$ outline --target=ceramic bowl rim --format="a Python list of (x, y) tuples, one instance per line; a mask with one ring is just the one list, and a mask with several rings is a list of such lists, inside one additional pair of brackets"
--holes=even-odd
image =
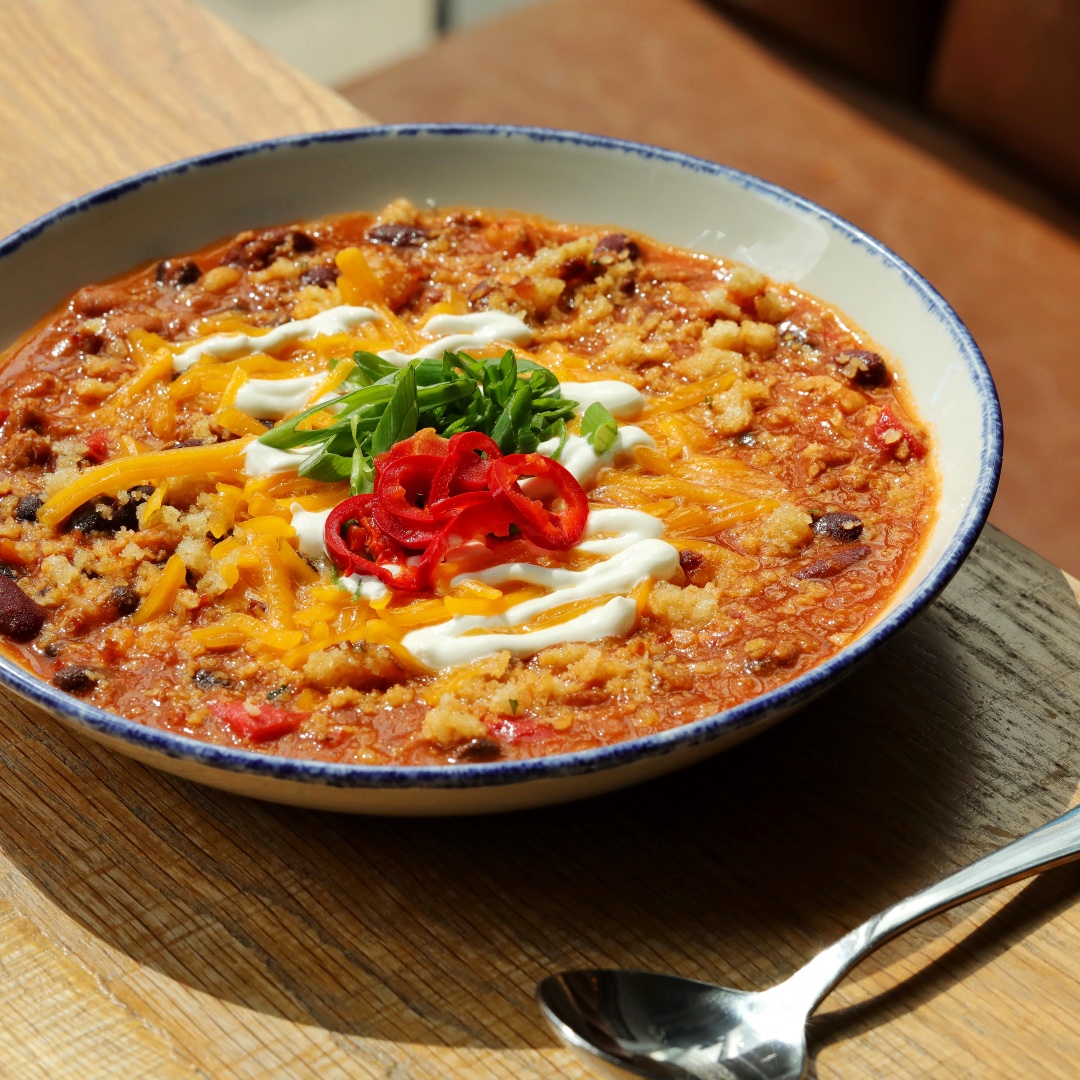
[(981, 405), (982, 453), (977, 479), (961, 521), (944, 551), (912, 592), (847, 647), (795, 680), (735, 707), (674, 729), (588, 750), (514, 761), (446, 766), (363, 765), (277, 757), (203, 742), (190, 737), (144, 726), (69, 696), (0, 655), (0, 684), (49, 712), (100, 737), (119, 740), (146, 751), (218, 770), (337, 788), (451, 789), (494, 786), (581, 775), (632, 764), (740, 732), (774, 714), (788, 713), (848, 673), (924, 610), (952, 578), (977, 541), (988, 516), (1000, 474), (1003, 443), (1000, 405), (989, 369), (970, 332), (938, 291), (917, 271), (885, 245), (840, 216), (780, 186), (735, 169), (683, 153), (616, 138), (554, 129), (496, 124), (425, 124), (378, 125), (279, 137), (190, 157), (136, 174), (71, 201), (35, 219), (0, 242), (0, 261), (61, 220), (124, 196), (158, 180), (240, 158), (316, 144), (424, 136), (449, 137), (515, 138), (574, 145), (662, 161), (685, 169), (721, 177), (774, 202), (823, 221), (894, 270), (944, 328), (963, 359)]

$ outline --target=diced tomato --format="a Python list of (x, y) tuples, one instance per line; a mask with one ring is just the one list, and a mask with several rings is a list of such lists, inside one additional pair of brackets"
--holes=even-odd
[(234, 734), (259, 743), (279, 738), (296, 730), (310, 714), (305, 712), (290, 712), (268, 704), (261, 706), (255, 715), (251, 714), (243, 702), (237, 701), (211, 702), (208, 707), (218, 719), (227, 724)]
[(87, 447), (86, 458), (95, 463), (100, 463), (108, 457), (108, 451), (107, 432), (103, 429), (98, 429), (86, 436), (84, 441)]
[(488, 725), (491, 734), (504, 742), (517, 743), (530, 741), (541, 738), (553, 729), (534, 720), (523, 717), (504, 717)]
[(906, 443), (908, 450), (913, 457), (920, 458), (924, 457), (927, 451), (926, 445), (913, 434), (904, 424), (899, 421), (886, 405), (881, 410), (873, 432), (875, 441), (885, 450), (895, 455), (900, 443)]

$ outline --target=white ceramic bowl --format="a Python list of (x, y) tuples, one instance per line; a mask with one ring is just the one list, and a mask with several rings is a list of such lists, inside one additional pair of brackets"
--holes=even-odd
[(968, 555), (986, 519), (997, 483), (1002, 445), (999, 407), (990, 374), (969, 333), (940, 295), (916, 272), (881, 244), (831, 213), (783, 189), (715, 164), (651, 147), (580, 134), (510, 127), (430, 125), (379, 127), (284, 139), (206, 155), (134, 177), (53, 211), (0, 243), (0, 348), (82, 285), (104, 279), (145, 261), (192, 250), (233, 231), (351, 210), (377, 208), (402, 195), (419, 205), (473, 204), (535, 212), (572, 222), (630, 228), (667, 242), (735, 258), (838, 306), (901, 361), (922, 418), (932, 425), (942, 482), (940, 514), (920, 558), (883, 617), (839, 654), (776, 691), (687, 726), (596, 750), (532, 760), (446, 767), (372, 767), (286, 759), (208, 744), (141, 726), (66, 695), (9, 661), (0, 659), (0, 684), (45, 708), (76, 731), (155, 767), (229, 791), (307, 807), (366, 813), (423, 815), (491, 812), (539, 805), (600, 793), (679, 768), (732, 745), (787, 715), (843, 676), (929, 604)]

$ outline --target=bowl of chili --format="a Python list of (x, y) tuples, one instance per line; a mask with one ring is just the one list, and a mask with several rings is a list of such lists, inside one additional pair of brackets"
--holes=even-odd
[[(927, 606), (962, 564), (985, 522), (997, 483), (1002, 447), (1000, 411), (989, 372), (971, 336), (943, 298), (899, 257), (852, 225), (797, 195), (722, 166), (658, 148), (575, 133), (497, 126), (410, 125), (369, 128), (275, 140), (190, 159), (131, 178), (53, 211), (0, 243), (0, 285), (8, 302), (0, 314), (0, 345), (6, 345), (80, 285), (114, 276), (137, 263), (193, 249), (240, 229), (382, 205), (404, 194), (418, 205), (510, 205), (565, 221), (608, 222), (670, 243), (740, 260), (836, 305), (902, 361), (912, 397), (932, 432), (940, 485), (937, 512), (913, 564), (886, 609), (857, 637), (823, 662), (776, 689), (684, 725), (589, 750), (513, 760), (437, 766), (368, 765), (272, 756), (133, 722), (62, 692), (7, 657), (0, 657), (0, 683), (90, 738), (168, 772), (242, 794), (321, 809), (415, 815), (493, 812), (599, 794), (688, 765), (767, 728), (842, 678)], [(563, 551), (580, 542), (589, 510), (583, 488), (560, 462), (536, 452), (504, 453), (492, 437), (476, 430), (435, 437), (420, 432), (383, 448), (372, 490), (341, 501), (326, 522), (327, 555), (341, 574), (361, 574), (400, 589), (425, 589), (452, 540), (467, 534), (520, 535), (543, 550)], [(920, 437), (885, 407), (873, 428), (881, 445), (899, 440), (909, 455), (926, 453)], [(270, 707), (259, 723), (268, 731), (290, 723), (287, 710)], [(527, 493), (537, 482), (557, 492), (546, 504)], [(217, 711), (243, 725), (236, 703), (221, 703)]]

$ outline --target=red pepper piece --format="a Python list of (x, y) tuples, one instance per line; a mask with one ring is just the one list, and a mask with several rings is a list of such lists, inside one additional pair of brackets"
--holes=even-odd
[(261, 706), (255, 716), (251, 715), (242, 701), (210, 702), (209, 707), (211, 712), (237, 735), (255, 742), (264, 742), (279, 738), (296, 730), (310, 714), (306, 712), (290, 712), (268, 704)]
[(86, 458), (95, 463), (103, 462), (108, 456), (107, 433), (105, 429), (97, 429), (84, 438), (87, 449)]
[[(490, 465), (489, 480), (491, 489), (526, 538), (547, 550), (565, 550), (575, 545), (583, 535), (588, 514), (588, 500), (581, 486), (571, 473), (556, 461), (538, 453), (510, 455), (496, 460)], [(531, 498), (520, 489), (518, 482), (522, 477), (536, 477), (551, 481), (566, 508), (558, 512), (549, 510), (538, 500)]]
[[(874, 439), (882, 448), (895, 455), (896, 450), (901, 442), (906, 442), (910, 454), (918, 459), (924, 457), (927, 451), (926, 445), (920, 440), (903, 424), (896, 417), (886, 405), (881, 410), (873, 432)], [(893, 432), (899, 433), (899, 437), (886, 438)]]

